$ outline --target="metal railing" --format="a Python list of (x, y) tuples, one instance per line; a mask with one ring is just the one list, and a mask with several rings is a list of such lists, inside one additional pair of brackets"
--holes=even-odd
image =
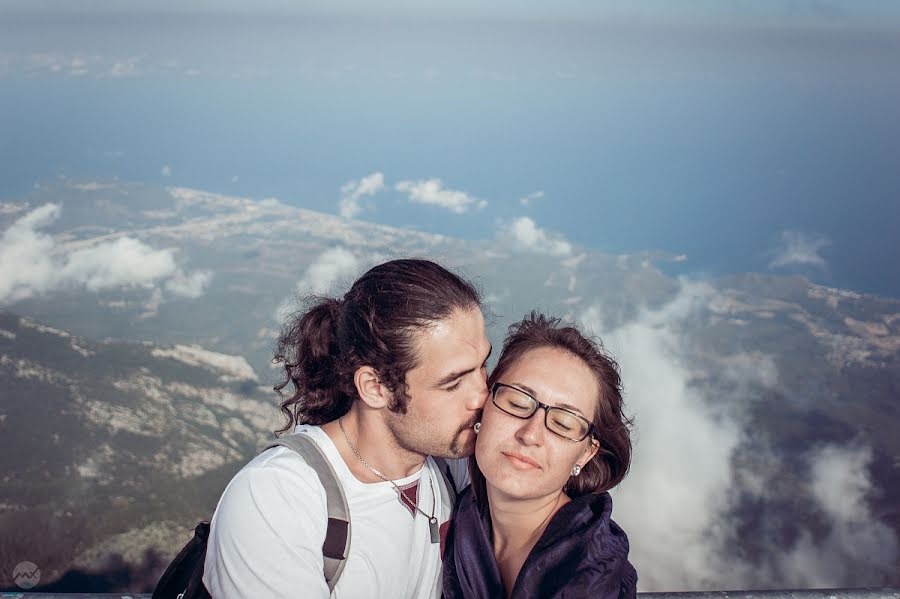
[[(846, 588), (842, 589), (769, 590), (751, 591), (747, 590), (691, 592), (666, 592), (638, 593), (639, 599), (900, 599), (900, 588)], [(0, 592), (0, 599), (151, 599), (151, 594), (135, 593), (43, 593), (11, 592)]]

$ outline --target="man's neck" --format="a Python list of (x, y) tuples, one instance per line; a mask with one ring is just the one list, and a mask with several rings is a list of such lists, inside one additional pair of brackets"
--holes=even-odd
[(426, 456), (401, 449), (378, 413), (360, 410), (355, 403), (350, 411), (338, 420), (322, 425), (322, 429), (329, 435), (350, 470), (359, 481), (366, 483), (382, 482), (384, 480), (363, 464), (363, 460), (390, 480), (402, 479), (413, 474), (422, 468)]

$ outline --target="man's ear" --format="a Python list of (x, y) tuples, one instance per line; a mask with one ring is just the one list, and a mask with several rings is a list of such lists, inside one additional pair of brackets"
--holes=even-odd
[(380, 382), (379, 378), (375, 369), (370, 366), (361, 366), (354, 372), (354, 381), (359, 398), (368, 406), (372, 408), (379, 409), (385, 407), (389, 404), (390, 396), (389, 392)]

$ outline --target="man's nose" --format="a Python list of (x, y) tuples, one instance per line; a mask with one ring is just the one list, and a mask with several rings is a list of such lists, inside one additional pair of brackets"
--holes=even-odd
[(473, 410), (481, 410), (485, 404), (489, 397), (489, 391), (487, 387), (486, 373), (482, 373), (484, 376), (478, 377), (475, 390), (473, 392), (469, 407)]

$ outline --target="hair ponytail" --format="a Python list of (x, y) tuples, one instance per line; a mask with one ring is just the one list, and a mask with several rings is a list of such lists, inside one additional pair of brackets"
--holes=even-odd
[(293, 394), (281, 402), (280, 409), (287, 419), (287, 423), (275, 432), (280, 434), (299, 424), (322, 424), (346, 413), (352, 403), (352, 396), (341, 386), (342, 374), (341, 355), (337, 331), (341, 314), (341, 301), (333, 298), (311, 298), (315, 304), (307, 311), (294, 316), (285, 326), (278, 341), (277, 349), (273, 362), (283, 364), (287, 379), (273, 387), (283, 399), (283, 390), (289, 383), (293, 385)]

